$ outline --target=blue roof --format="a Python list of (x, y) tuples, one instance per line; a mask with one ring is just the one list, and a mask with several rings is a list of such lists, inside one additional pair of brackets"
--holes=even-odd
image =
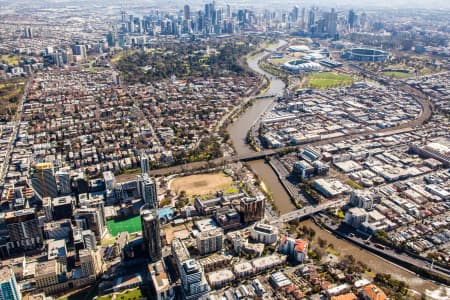
[(163, 209), (158, 209), (157, 212), (159, 218), (168, 218), (168, 219), (172, 218), (174, 214), (174, 210), (171, 208), (161, 208)]

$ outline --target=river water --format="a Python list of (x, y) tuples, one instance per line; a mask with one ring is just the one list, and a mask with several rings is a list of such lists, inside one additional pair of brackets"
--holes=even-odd
[(409, 285), (411, 289), (415, 290), (421, 293), (425, 292), (425, 290), (434, 290), (438, 288), (438, 285), (428, 280), (423, 279), (417, 276), (413, 273), (405, 269), (391, 263), (353, 244), (342, 239), (339, 239), (330, 233), (317, 226), (311, 219), (300, 222), (300, 226), (306, 225), (308, 227), (313, 228), (317, 235), (315, 236), (316, 242), (319, 237), (325, 240), (329, 243), (332, 243), (337, 252), (339, 252), (340, 256), (352, 255), (356, 261), (360, 261), (367, 265), (373, 273), (386, 273), (391, 274), (393, 278), (404, 281)]
[[(228, 127), (228, 130), (235, 149), (238, 154), (245, 154), (253, 151), (246, 142), (247, 133), (257, 120), (262, 113), (266, 111), (273, 102), (275, 98), (267, 98), (255, 100), (253, 104), (241, 117)], [(284, 82), (259, 68), (258, 63), (259, 60), (269, 52), (265, 51), (250, 58), (247, 62), (251, 69), (258, 73), (266, 76), (271, 82), (270, 88), (266, 91), (265, 95), (276, 95), (282, 93), (285, 86)], [(285, 45), (286, 41), (281, 41), (276, 45), (270, 47), (269, 50), (274, 50), (279, 47)]]
[(266, 186), (269, 190), (273, 197), (273, 199), (279, 209), (281, 214), (287, 213), (296, 209), (290, 198), (290, 197), (282, 185), (279, 181), (275, 173), (272, 169), (270, 165), (263, 160), (256, 160), (248, 163), (250, 167), (254, 173), (259, 175), (260, 179), (264, 182)]
[[(333, 244), (336, 249), (342, 256), (347, 255), (354, 255), (355, 259), (364, 262), (374, 273), (390, 273), (395, 279), (404, 280), (413, 289), (422, 293), (427, 289), (432, 290), (438, 289), (438, 285), (428, 280), (423, 279), (417, 276), (413, 273), (396, 265), (390, 263), (385, 260), (346, 241), (338, 238), (317, 226), (310, 220), (306, 220), (301, 223), (314, 229), (316, 233), (316, 239), (320, 237)], [(253, 151), (246, 142), (246, 136), (249, 129), (268, 108), (274, 102), (273, 98), (254, 100), (254, 104), (233, 123), (228, 128), (230, 136), (237, 154), (245, 154)], [(277, 176), (270, 166), (263, 160), (256, 160), (248, 163), (251, 169), (258, 175), (268, 188), (272, 194), (275, 201), (282, 214), (295, 210), (295, 207), (290, 200), (290, 197), (279, 181)], [(265, 75), (272, 81), (270, 89), (266, 93), (267, 95), (280, 94), (283, 90), (285, 86), (282, 81), (265, 72), (258, 67), (257, 62), (268, 52), (264, 52), (248, 60), (248, 66), (257, 72)], [(282, 41), (277, 45), (272, 47), (271, 51), (287, 42)]]
[[(274, 98), (256, 99), (252, 106), (232, 124), (228, 128), (232, 142), (237, 154), (244, 154), (254, 152), (246, 142), (247, 133), (252, 125), (253, 126), (258, 119), (269, 107), (274, 102)], [(249, 165), (254, 172), (260, 176), (271, 192), (278, 207), (282, 213), (286, 213), (295, 209), (295, 207), (290, 200), (290, 198), (269, 165), (263, 160), (258, 160), (249, 162)], [(265, 51), (250, 58), (247, 62), (250, 68), (256, 72), (265, 75), (271, 82), (270, 88), (264, 95), (274, 95), (281, 94), (285, 86), (284, 82), (259, 68), (258, 61), (269, 52)], [(272, 46), (269, 50), (274, 50), (279, 47), (285, 45), (286, 41), (281, 41), (276, 45)]]

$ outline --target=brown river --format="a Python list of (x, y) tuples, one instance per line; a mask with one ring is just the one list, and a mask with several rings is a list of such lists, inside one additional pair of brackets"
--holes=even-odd
[[(396, 279), (405, 281), (412, 289), (422, 293), (428, 290), (436, 290), (439, 286), (434, 282), (424, 279), (405, 269), (389, 262), (344, 240), (338, 238), (314, 224), (311, 220), (306, 220), (301, 223), (314, 229), (316, 233), (316, 239), (319, 237), (333, 243), (337, 251), (343, 256), (351, 254), (357, 260), (364, 262), (374, 273), (389, 273)], [(273, 98), (256, 100), (253, 105), (232, 124), (230, 125), (228, 129), (235, 148), (238, 154), (247, 153), (252, 151), (246, 143), (245, 138), (248, 131), (258, 118), (269, 106), (273, 102)], [(275, 173), (269, 165), (263, 160), (258, 160), (247, 163), (250, 167), (262, 180), (271, 192), (276, 203), (282, 214), (296, 209), (290, 200), (289, 196), (279, 181)], [(269, 93), (275, 94), (281, 92), (285, 85), (280, 80), (270, 76), (272, 83)], [(257, 62), (264, 54), (254, 57), (248, 61), (249, 66), (259, 73), (265, 73), (257, 67)], [(279, 45), (283, 44), (282, 41)]]

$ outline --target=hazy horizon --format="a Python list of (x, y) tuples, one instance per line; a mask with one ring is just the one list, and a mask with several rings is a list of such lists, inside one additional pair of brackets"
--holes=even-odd
[[(261, 7), (274, 5), (274, 8), (287, 8), (296, 5), (303, 7), (315, 6), (330, 7), (375, 8), (410, 9), (419, 9), (445, 10), (450, 9), (450, 1), (446, 0), (431, 0), (427, 1), (411, 0), (365, 0), (361, 1), (349, 0), (323, 0), (289, 1), (281, 1), (273, 0), (256, 2), (247, 0), (225, 0), (223, 1), (216, 1), (217, 4), (222, 5), (228, 4), (236, 6)], [(44, 0), (37, 2), (33, 0), (0, 0), (0, 4), (32, 4), (36, 6), (40, 6), (56, 4), (78, 4), (82, 3), (86, 5), (92, 4), (94, 6), (100, 4), (106, 5), (110, 4), (112, 5), (135, 6), (143, 5), (158, 6), (182, 6), (186, 4), (197, 6), (212, 2), (208, 0), (195, 0), (191, 1), (181, 0), (139, 0), (135, 1), (113, 0), (98, 0), (94, 2), (90, 0)]]

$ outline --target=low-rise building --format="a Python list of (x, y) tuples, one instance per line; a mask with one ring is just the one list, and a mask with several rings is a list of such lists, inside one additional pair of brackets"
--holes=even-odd
[(373, 284), (369, 284), (362, 289), (361, 295), (364, 300), (385, 300), (387, 299), (386, 295), (383, 290), (380, 289), (380, 288)]
[(216, 289), (224, 287), (226, 285), (234, 280), (235, 280), (235, 276), (231, 270), (229, 269), (224, 269), (212, 272), (207, 275), (209, 284), (210, 284), (211, 288)]
[(273, 285), (276, 290), (278, 290), (287, 286), (288, 286), (292, 285), (292, 281), (288, 278), (287, 278), (285, 274), (281, 272), (276, 272), (272, 274), (271, 273), (269, 280), (269, 282)]

